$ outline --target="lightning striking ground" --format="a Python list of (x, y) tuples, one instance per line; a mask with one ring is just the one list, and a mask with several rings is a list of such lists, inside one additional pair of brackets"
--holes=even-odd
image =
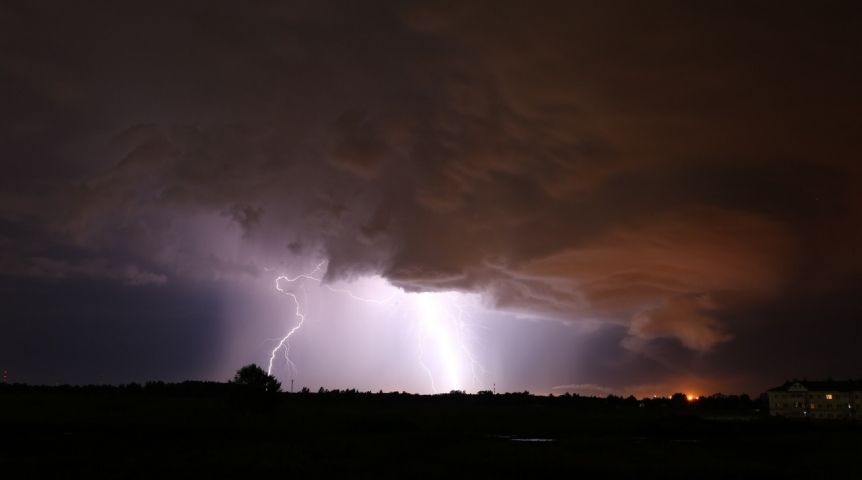
[(282, 288), (281, 282), (294, 283), (302, 279), (308, 279), (320, 282), (318, 277), (312, 277), (315, 273), (319, 272), (325, 262), (319, 263), (311, 272), (293, 277), (289, 277), (285, 275), (279, 275), (275, 280), (275, 289), (279, 292), (290, 297), (295, 305), (295, 310), (294, 315), (298, 320), (297, 324), (288, 331), (286, 335), (282, 337), (271, 353), (268, 365), (267, 373), (271, 374), (273, 366), (274, 360), (279, 350), (283, 349), (285, 358), (290, 367), (295, 371), (295, 366), (289, 357), (289, 340), (302, 326), (305, 320), (305, 317), (301, 310), (301, 304), (295, 293)]
[[(318, 274), (328, 261), (324, 260), (316, 265), (313, 270), (292, 277), (282, 274), (278, 275), (275, 280), (275, 290), (289, 297), (294, 305), (293, 312), (297, 321), (277, 343), (270, 353), (267, 372), (272, 375), (276, 357), (281, 352), (290, 371), (296, 374), (296, 366), (290, 358), (290, 340), (302, 328), (306, 318), (303, 306), (308, 295), (303, 295), (301, 299), (297, 292), (297, 288), (305, 293), (305, 280), (315, 282), (333, 293), (341, 294), (356, 301), (378, 306), (393, 305), (398, 298), (406, 297), (416, 309), (415, 315), (408, 315), (414, 321), (417, 328), (417, 356), (419, 365), (429, 379), (431, 390), (436, 393), (438, 385), (434, 374), (434, 370), (426, 361), (427, 348), (426, 343), (430, 340), (433, 344), (437, 353), (436, 364), (446, 376), (448, 386), (454, 389), (462, 389), (461, 364), (463, 360), (459, 360), (458, 349), (462, 352), (468, 362), (474, 389), (479, 383), (479, 371), (483, 377), (486, 372), (468, 347), (465, 337), (467, 326), (464, 320), (464, 307), (454, 299), (450, 299), (445, 292), (407, 293), (400, 290), (383, 299), (369, 298), (358, 295), (349, 289), (335, 287), (323, 284), (323, 279)], [(439, 302), (447, 301), (446, 305)]]
[(464, 319), (464, 311), (465, 307), (461, 305), (457, 302), (453, 302), (452, 306), (458, 312), (454, 319), (456, 325), (457, 339), (460, 348), (470, 361), (470, 365), (472, 378), (472, 384), (475, 389), (480, 383), (480, 376), (479, 371), (481, 372), (481, 376), (485, 376), (487, 372), (485, 368), (474, 356), (465, 338), (468, 332), (468, 326)]
[(423, 329), (420, 327), (418, 331), (417, 338), (417, 354), (418, 362), (420, 366), (428, 376), (431, 388), (433, 393), (437, 393), (437, 390), (435, 382), (433, 373), (424, 360), (424, 340)]

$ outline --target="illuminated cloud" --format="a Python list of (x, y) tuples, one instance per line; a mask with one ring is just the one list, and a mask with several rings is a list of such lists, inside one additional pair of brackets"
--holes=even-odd
[(664, 359), (666, 339), (690, 353), (713, 352), (740, 339), (742, 314), (794, 295), (816, 295), (859, 276), (860, 212), (857, 119), (859, 70), (846, 66), (853, 57), (851, 20), (812, 5), (697, 7), (685, 4), (642, 5), (553, 2), (542, 8), (517, 2), (353, 5), (349, 2), (251, 5), (139, 4), (121, 10), (96, 2), (86, 6), (59, 4), (44, 8), (9, 7), (0, 29), (19, 46), (0, 58), (6, 163), (0, 193), (2, 268), (6, 274), (101, 278), (133, 284), (171, 284), (173, 280), (255, 280), (271, 268), (328, 260), (327, 282), (378, 274), (407, 291), (476, 291), (502, 311), (621, 330), (623, 353)]

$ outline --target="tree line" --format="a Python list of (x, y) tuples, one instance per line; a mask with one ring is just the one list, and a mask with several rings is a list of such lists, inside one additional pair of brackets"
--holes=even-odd
[(682, 392), (665, 397), (641, 398), (610, 395), (602, 397), (586, 396), (570, 393), (558, 395), (533, 395), (529, 391), (497, 393), (487, 390), (472, 394), (459, 390), (430, 395), (404, 392), (360, 391), (354, 388), (346, 389), (328, 389), (321, 387), (315, 392), (305, 386), (297, 392), (283, 392), (277, 379), (255, 364), (242, 367), (228, 382), (202, 381), (186, 381), (175, 383), (156, 381), (115, 385), (59, 385), (55, 386), (16, 384), (0, 384), (0, 394), (25, 393), (55, 393), (59, 394), (78, 393), (109, 395), (169, 396), (180, 397), (269, 398), (273, 400), (289, 398), (308, 401), (367, 400), (402, 402), (420, 401), (471, 404), (535, 404), (600, 408), (664, 408), (700, 410), (764, 410), (768, 407), (764, 394), (754, 399), (745, 394), (731, 395), (718, 393), (691, 400)]

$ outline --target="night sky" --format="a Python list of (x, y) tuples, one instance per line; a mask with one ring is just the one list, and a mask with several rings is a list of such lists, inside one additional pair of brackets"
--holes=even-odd
[[(50, 384), (200, 379), (226, 380), (244, 363), (268, 364), (285, 385), (427, 392), (455, 389), (599, 394), (759, 393), (790, 378), (862, 377), (859, 345), (862, 340), (862, 14), (854, 2), (640, 2), (68, 1), (2, 0), (0, 4), (0, 365), (13, 381)], [(272, 351), (297, 322), (296, 307), (306, 319), (282, 350)]]

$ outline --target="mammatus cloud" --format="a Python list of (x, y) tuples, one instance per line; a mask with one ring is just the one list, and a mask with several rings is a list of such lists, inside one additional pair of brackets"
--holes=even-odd
[[(95, 6), (59, 8), (49, 14), (13, 7), (9, 16), (58, 28), (81, 41), (73, 44), (29, 33), (7, 20), (4, 30), (22, 46), (0, 64), (5, 85), (13, 85), (25, 101), (5, 114), (18, 120), (3, 137), (10, 142), (8, 173), (0, 216), (14, 228), (37, 224), (53, 242), (90, 253), (112, 252), (112, 261), (72, 263), (32, 246), (3, 261), (6, 271), (44, 272), (46, 276), (99, 275), (132, 284), (163, 283), (172, 276), (214, 278), (258, 275), (265, 266), (329, 258), (328, 280), (378, 273), (405, 290), (477, 290), (500, 308), (573, 322), (602, 322), (627, 328), (623, 346), (642, 353), (651, 340), (671, 338), (689, 350), (706, 352), (735, 338), (721, 318), (750, 304), (778, 298), (792, 288), (806, 288), (802, 271), (814, 278), (832, 278), (817, 259), (859, 237), (856, 227), (846, 236), (842, 228), (858, 220), (858, 189), (859, 169), (846, 153), (858, 151), (858, 136), (847, 134), (856, 117), (841, 103), (857, 99), (858, 72), (818, 68), (848, 56), (841, 32), (824, 32), (810, 17), (831, 13), (789, 6), (755, 21), (729, 8), (698, 8), (684, 4), (598, 7), (575, 2), (541, 8), (505, 3), (415, 7), (408, 2), (373, 6), (260, 4), (235, 11), (229, 4), (162, 6), (156, 38), (138, 14)], [(814, 63), (802, 73), (786, 61), (788, 51), (808, 52)], [(57, 172), (43, 172), (27, 163), (32, 156), (56, 162)], [(92, 78), (80, 66), (98, 64), (100, 73)], [(55, 62), (38, 61), (40, 51), (59, 59)], [(858, 274), (855, 263), (842, 274)]]

